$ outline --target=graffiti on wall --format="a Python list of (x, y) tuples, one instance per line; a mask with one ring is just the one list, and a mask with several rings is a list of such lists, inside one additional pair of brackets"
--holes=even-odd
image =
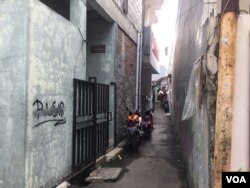
[[(33, 127), (37, 127), (43, 124), (50, 122), (54, 122), (54, 126), (55, 126), (67, 123), (66, 122), (66, 118), (64, 117), (64, 113), (65, 107), (63, 102), (62, 101), (58, 103), (59, 102), (54, 101), (50, 104), (46, 102), (47, 103), (44, 103), (41, 101), (37, 99), (33, 102), (33, 107), (35, 108), (34, 115), (37, 119), (38, 120), (43, 119)], [(41, 118), (42, 117), (44, 118)]]

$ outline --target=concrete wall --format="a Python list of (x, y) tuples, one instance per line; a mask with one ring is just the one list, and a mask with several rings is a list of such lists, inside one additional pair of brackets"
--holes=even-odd
[[(71, 12), (72, 22), (65, 19), (38, 1), (31, 1), (30, 9), (29, 48), (28, 73), (27, 106), (28, 110), (26, 148), (26, 178), (25, 176), (26, 187), (32, 188), (39, 187), (49, 187), (55, 184), (71, 172), (72, 143), (73, 91), (73, 78), (85, 79), (85, 45), (82, 41), (81, 35), (77, 27), (79, 26), (85, 40), (86, 34), (84, 24), (86, 17), (86, 8), (83, 1), (79, 0), (75, 0), (71, 5)], [(74, 14), (78, 14), (82, 15), (79, 20)], [(44, 113), (40, 113), (42, 107)]]
[(137, 31), (141, 32), (142, 28), (142, 0), (135, 0), (137, 1), (132, 0), (128, 0), (128, 14), (124, 14), (121, 9), (120, 4), (120, 0), (89, 0), (88, 2), (95, 8), (97, 9), (100, 14), (110, 21), (111, 20), (116, 22), (122, 30), (124, 30), (127, 35), (135, 42), (137, 41)]
[[(206, 53), (207, 39), (206, 28), (207, 24), (206, 20), (209, 16), (211, 9), (210, 5), (205, 4), (201, 1), (195, 0), (187, 0), (185, 1), (180, 1), (179, 8), (179, 12), (177, 18), (177, 36), (174, 56), (173, 75), (173, 100), (174, 110), (173, 114), (174, 125), (177, 130), (177, 134), (180, 140), (184, 159), (186, 162), (190, 185), (190, 187), (197, 188), (207, 188), (210, 186), (211, 176), (211, 166), (213, 155), (213, 124), (214, 126), (213, 117), (210, 116), (215, 107), (207, 106), (208, 102), (208, 95), (203, 95), (201, 102), (201, 107), (199, 113), (192, 118), (184, 121), (181, 120), (185, 98), (187, 93), (188, 83), (193, 65), (196, 59)], [(211, 110), (207, 111), (208, 107)]]
[[(0, 145), (1, 158), (0, 163), (0, 188), (6, 188), (23, 187), (27, 188), (50, 187), (57, 183), (71, 172), (72, 150), (73, 86), (73, 78), (86, 79), (86, 54), (85, 50), (86, 30), (86, 0), (70, 0), (70, 22), (37, 0), (1, 0), (0, 5), (0, 36), (0, 76), (2, 83), (0, 101), (0, 116), (1, 120)], [(109, 7), (111, 1), (101, 1), (99, 2), (111, 12), (114, 10), (117, 14), (112, 14), (115, 19), (120, 19), (119, 23), (128, 34), (127, 36), (121, 29), (118, 34), (120, 50), (114, 59), (116, 63), (115, 78), (118, 84), (118, 93), (121, 97), (117, 106), (133, 107), (135, 99), (136, 46), (134, 42), (136, 38), (136, 26), (119, 12), (114, 3)], [(123, 128), (125, 115), (124, 111), (119, 111), (118, 125)], [(112, 25), (112, 31), (116, 27)]]
[(137, 58), (136, 50), (137, 48), (135, 43), (119, 28), (117, 41), (118, 43), (116, 57), (115, 78), (117, 85), (117, 140), (119, 141), (126, 133), (126, 129), (124, 125), (126, 124), (126, 107), (127, 107), (132, 110), (135, 110), (136, 83), (136, 56)]
[[(110, 85), (111, 82), (115, 82), (115, 59), (118, 27), (116, 23), (112, 22), (108, 22), (103, 18), (95, 11), (89, 11), (87, 17), (88, 17), (87, 22), (87, 78), (92, 77), (96, 77), (98, 83)], [(109, 140), (110, 146), (113, 146), (114, 142), (114, 119), (109, 123), (109, 135), (110, 139)], [(114, 95), (115, 91), (113, 86), (110, 86), (110, 102), (109, 111), (114, 115)], [(91, 53), (91, 45), (105, 45), (105, 53)]]
[[(84, 37), (86, 36), (84, 22), (86, 10), (85, 9), (84, 1), (72, 0), (71, 10), (72, 23), (62, 17), (48, 8), (37, 0), (23, 1), (14, 1), (1, 1), (0, 6), (0, 13), (1, 17), (0, 22), (2, 26), (0, 30), (0, 75), (2, 82), (0, 101), (1, 105), (0, 112), (1, 121), (0, 142), (0, 150), (1, 154), (0, 167), (0, 187), (7, 188), (21, 187), (48, 187), (54, 185), (71, 171), (72, 113), (72, 109), (73, 77), (85, 79), (85, 67), (84, 62), (85, 46), (82, 46), (82, 38), (76, 26), (80, 26)], [(38, 117), (37, 110), (41, 110), (42, 103), (45, 114)], [(55, 127), (56, 119), (63, 119), (62, 124)], [(50, 116), (49, 108), (54, 108), (53, 114)]]
[[(113, 22), (108, 22), (104, 19), (95, 11), (88, 12), (87, 40), (87, 77), (97, 77), (97, 81), (101, 83), (109, 84), (110, 82), (114, 82), (114, 70), (115, 60), (114, 60), (116, 49), (117, 25)], [(105, 53), (91, 53), (90, 47), (94, 45), (105, 45), (106, 51)]]
[[(25, 162), (25, 187), (31, 188), (44, 187), (50, 187), (57, 183), (71, 172), (72, 144), (73, 90), (73, 78), (86, 79), (85, 44), (81, 41), (86, 38), (86, 32), (85, 28), (86, 18), (86, 9), (84, 0), (75, 0), (71, 1), (71, 13), (72, 23), (53, 11), (38, 0), (30, 0), (29, 11), (29, 30), (25, 32), (28, 33), (28, 46), (27, 51), (28, 55), (27, 64), (27, 76), (26, 101), (27, 109), (25, 151), (26, 151)], [(82, 36), (78, 29), (78, 25), (82, 33)], [(24, 187), (20, 185), (12, 187)]]
[(25, 152), (24, 145), (25, 141), (26, 109), (26, 86), (27, 88), (26, 79), (27, 57), (27, 44), (28, 12), (28, 0), (1, 0), (0, 3), (0, 78), (1, 82), (0, 93), (0, 168), (0, 188), (6, 188), (23, 187), (24, 183), (24, 160)]

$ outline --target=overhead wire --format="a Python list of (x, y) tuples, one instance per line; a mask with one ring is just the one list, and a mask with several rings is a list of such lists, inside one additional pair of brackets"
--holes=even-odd
[[(219, 26), (221, 22), (226, 9), (228, 5), (230, 0), (228, 0), (227, 3), (226, 3), (224, 8), (221, 14), (220, 19), (216, 26), (214, 30), (209, 37), (208, 36), (207, 43), (208, 43), (211, 37), (215, 37), (215, 33), (218, 28), (218, 26)], [(207, 51), (207, 53), (210, 49), (212, 45), (210, 45), (209, 47), (208, 45)]]
[[(213, 41), (215, 36), (216, 36), (216, 32), (222, 20), (223, 16), (225, 13), (225, 11), (228, 5), (230, 0), (228, 0), (227, 3), (226, 3), (224, 8), (221, 14), (220, 19), (214, 29), (214, 30), (208, 38), (207, 41), (208, 46), (205, 54), (207, 54), (209, 51), (212, 45), (212, 44), (210, 45), (208, 44), (210, 39), (212, 38), (210, 37), (213, 37), (212, 41)], [(207, 68), (205, 68), (205, 83), (203, 92), (204, 92), (208, 85), (208, 75)]]
[(84, 49), (84, 44), (86, 44), (86, 39), (85, 39), (81, 30), (79, 26), (78, 29), (78, 30), (82, 39), (80, 48), (78, 53), (76, 57), (76, 62), (74, 66), (74, 75), (75, 77), (76, 68), (78, 65), (78, 58), (80, 54), (81, 52), (83, 56), (83, 67), (87, 66), (86, 65), (86, 59)]

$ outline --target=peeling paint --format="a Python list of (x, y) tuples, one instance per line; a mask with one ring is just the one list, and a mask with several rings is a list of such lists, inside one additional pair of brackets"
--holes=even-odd
[(227, 38), (221, 38), (220, 43), (222, 45), (228, 45), (229, 43), (229, 39)]

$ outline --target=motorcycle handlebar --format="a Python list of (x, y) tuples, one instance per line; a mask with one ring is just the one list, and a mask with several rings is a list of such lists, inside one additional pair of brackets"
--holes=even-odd
[(140, 114), (139, 110), (135, 110), (135, 112), (133, 113), (134, 112), (130, 111), (128, 107), (126, 107), (126, 111), (131, 115), (132, 114), (135, 114), (140, 115)]

